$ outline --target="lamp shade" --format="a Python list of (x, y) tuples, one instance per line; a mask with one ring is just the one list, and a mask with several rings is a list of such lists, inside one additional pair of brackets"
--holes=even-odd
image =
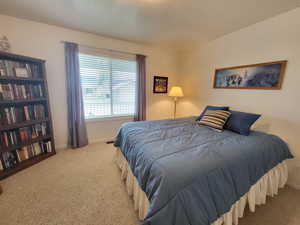
[(181, 97), (185, 96), (183, 94), (182, 88), (178, 86), (173, 86), (170, 91), (169, 94), (169, 96), (174, 97)]

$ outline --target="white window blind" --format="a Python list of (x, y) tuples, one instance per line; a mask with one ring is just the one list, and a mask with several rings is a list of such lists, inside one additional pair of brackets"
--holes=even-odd
[(135, 60), (119, 58), (115, 58), (112, 56), (102, 56), (93, 54), (81, 53), (79, 55), (80, 70), (81, 82), (83, 94), (85, 117), (87, 119), (107, 117), (129, 116), (134, 114), (135, 108), (136, 78), (136, 70), (137, 66)]

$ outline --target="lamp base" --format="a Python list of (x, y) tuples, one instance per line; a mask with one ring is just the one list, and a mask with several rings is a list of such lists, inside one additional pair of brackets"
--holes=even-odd
[(176, 114), (177, 102), (177, 97), (174, 97), (174, 116), (173, 114), (174, 120), (176, 118)]

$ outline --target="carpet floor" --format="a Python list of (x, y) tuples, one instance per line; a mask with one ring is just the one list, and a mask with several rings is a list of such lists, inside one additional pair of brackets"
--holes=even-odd
[[(137, 216), (133, 208), (133, 202), (127, 194), (124, 185), (120, 179), (120, 173), (113, 161), (114, 149), (112, 145), (100, 144), (94, 144), (79, 150), (65, 150), (50, 158), (0, 182), (4, 191), (0, 198), (0, 225), (138, 225), (139, 223)], [(300, 225), (300, 192), (288, 187), (280, 190), (279, 195), (273, 198), (268, 198), (268, 204), (258, 207), (255, 213), (246, 212), (246, 216), (240, 220), (240, 225)]]

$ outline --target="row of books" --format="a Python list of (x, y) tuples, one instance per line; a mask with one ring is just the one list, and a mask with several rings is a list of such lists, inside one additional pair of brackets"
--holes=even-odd
[(45, 118), (46, 117), (45, 110), (45, 106), (41, 104), (35, 104), (33, 105), (28, 105), (16, 107), (7, 107), (0, 109), (0, 125), (8, 125), (21, 122), (32, 120), (40, 120)]
[(39, 78), (41, 75), (39, 66), (37, 64), (29, 63), (18, 62), (9, 60), (0, 60), (0, 76), (22, 77), (25, 78)]
[(1, 158), (1, 153), (0, 156), (0, 170), (2, 170), (14, 167), (17, 164), (23, 161), (39, 155), (48, 153), (52, 152), (51, 140), (46, 142), (41, 142), (32, 144), (25, 147), (23, 147), (14, 151), (8, 152), (3, 152), (2, 155), (2, 161)]
[(13, 84), (9, 83), (7, 84), (0, 84), (0, 100), (17, 100), (24, 99), (43, 98), (44, 96), (43, 90), (42, 88), (42, 84), (38, 84), (32, 85), (34, 84), (29, 84), (23, 85), (25, 84)]
[(47, 135), (47, 123), (44, 122), (44, 123), (32, 125), (32, 126), (25, 127), (10, 131), (4, 131), (0, 133), (0, 146), (7, 147), (20, 144), (25, 143), (33, 139)]

